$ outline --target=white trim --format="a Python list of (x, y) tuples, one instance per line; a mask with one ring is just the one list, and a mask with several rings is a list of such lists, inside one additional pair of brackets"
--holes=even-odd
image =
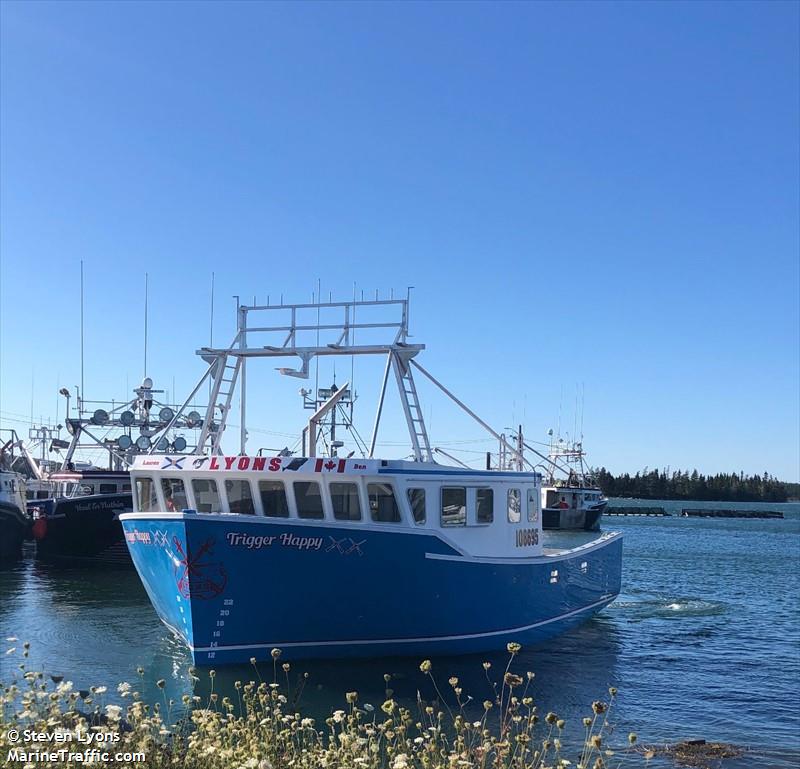
[(622, 538), (622, 532), (609, 532), (590, 542), (573, 548), (549, 553), (545, 552), (540, 555), (511, 557), (474, 556), (467, 555), (463, 556), (455, 556), (446, 554), (426, 553), (426, 559), (474, 563), (519, 565), (548, 562), (548, 560), (557, 559), (562, 560), (570, 558), (577, 554), (600, 548), (617, 539)]
[(327, 647), (348, 645), (359, 646), (374, 644), (400, 644), (429, 643), (486, 638), (524, 632), (562, 620), (607, 604), (613, 601), (618, 594), (609, 595), (591, 604), (555, 617), (525, 626), (481, 633), (445, 636), (390, 639), (327, 641), (282, 642), (206, 647), (189, 647), (194, 652), (212, 652), (229, 650), (233, 651), (238, 650), (266, 648), (292, 648), (310, 646), (322, 646)]

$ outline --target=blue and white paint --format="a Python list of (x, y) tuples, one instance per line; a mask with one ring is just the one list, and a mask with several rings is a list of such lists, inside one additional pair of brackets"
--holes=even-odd
[[(620, 590), (622, 541), (619, 534), (604, 535), (579, 549), (548, 552), (541, 545), (540, 477), (533, 473), (467, 471), (423, 463), (369, 460), (267, 459), (219, 457), (178, 468), (170, 457), (141, 457), (133, 471), (137, 512), (121, 516), (129, 550), (158, 615), (190, 648), (196, 664), (232, 663), (266, 658), (276, 646), (289, 658), (473, 653), (502, 648), (511, 640), (529, 645), (547, 639), (587, 619), (614, 599)], [(286, 489), (286, 517), (274, 517), (260, 494), (260, 482), (265, 479)], [(318, 489), (321, 519), (304, 518), (297, 485), (312, 483)], [(361, 519), (336, 520), (342, 486), (348, 487)], [(396, 504), (396, 520), (381, 520), (375, 491), (389, 490)], [(211, 483), (217, 489), (219, 509), (194, 513)], [(192, 510), (170, 512), (165, 490), (178, 490)], [(246, 514), (229, 512), (244, 507), (241, 498), (232, 501), (234, 479), (251, 491)], [(424, 490), (424, 504), (413, 511), (411, 490)]]

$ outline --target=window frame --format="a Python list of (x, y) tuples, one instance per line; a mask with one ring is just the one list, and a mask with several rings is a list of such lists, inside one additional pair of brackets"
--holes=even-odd
[[(494, 524), (494, 487), (490, 486), (483, 486), (481, 487), (476, 487), (474, 491), (474, 525), (481, 526), (488, 526)], [(481, 520), (479, 517), (479, 508), (478, 497), (481, 492), (488, 492), (490, 501), (489, 510), (490, 517), (489, 520)]]
[[(513, 524), (519, 524), (522, 520), (522, 496), (520, 487), (512, 487), (507, 489), (506, 501), (507, 513), (507, 522)], [(515, 512), (516, 517), (513, 517), (511, 500), (513, 496), (516, 496), (517, 503), (516, 514)]]
[[(239, 478), (233, 477), (224, 479), (223, 487), (225, 492), (225, 503), (228, 513), (239, 515), (257, 515), (258, 511), (256, 505), (256, 500), (253, 491), (252, 485), (249, 478)], [(250, 495), (251, 512), (233, 511), (231, 508), (231, 501), (228, 486), (229, 483), (242, 483), (247, 488)]]
[[(175, 509), (168, 512), (180, 512), (184, 509), (189, 509), (193, 506), (190, 500), (186, 484), (183, 478), (170, 476), (161, 476), (160, 481), (160, 491), (164, 498), (164, 505), (165, 509), (169, 507), (166, 502), (167, 495), (163, 484), (176, 481), (180, 483), (183, 489), (183, 495), (187, 504), (182, 507), (175, 506)], [(174, 497), (174, 492), (170, 487), (170, 498)]]
[[(159, 512), (162, 506), (159, 490), (159, 485), (153, 476), (147, 475), (136, 476), (133, 485), (132, 492), (134, 496), (135, 508), (138, 512)], [(144, 510), (141, 505), (140, 482), (146, 482), (150, 482), (151, 488), (151, 494), (150, 499), (155, 498), (155, 507), (150, 507)]]
[[(327, 491), (330, 502), (331, 512), (334, 521), (351, 522), (359, 522), (364, 520), (363, 513), (363, 504), (361, 494), (361, 486), (357, 480), (330, 480), (327, 484)], [(333, 488), (336, 486), (349, 486), (354, 487), (358, 517), (342, 517), (338, 515), (335, 501), (335, 497), (343, 495), (334, 493)], [(349, 493), (346, 498), (352, 499), (353, 494)]]
[[(406, 496), (409, 507), (411, 520), (415, 526), (425, 526), (427, 522), (427, 489), (424, 487), (408, 487), (406, 490)], [(411, 497), (412, 492), (422, 492), (422, 520), (417, 520), (414, 504)]]
[[(467, 521), (469, 505), (469, 488), (466, 486), (447, 486), (440, 486), (439, 524), (441, 528), (455, 528), (467, 525)], [(450, 491), (457, 492), (463, 492), (463, 520), (452, 522), (445, 522), (444, 516), (445, 514), (445, 493)]]
[[(212, 515), (227, 512), (226, 508), (227, 500), (226, 496), (221, 495), (217, 478), (197, 477), (191, 477), (191, 490), (195, 508), (198, 514), (207, 515)], [(212, 510), (208, 511), (204, 511), (200, 510), (200, 505), (198, 492), (194, 485), (197, 481), (213, 484), (218, 502), (221, 509), (217, 511)], [(199, 492), (201, 494), (209, 492)]]
[[(396, 525), (404, 523), (402, 510), (398, 499), (397, 490), (393, 482), (385, 479), (366, 480), (367, 505), (369, 512), (369, 522), (372, 523)], [(375, 512), (372, 508), (370, 488), (374, 486), (383, 486), (389, 488), (394, 504), (394, 509), (396, 516), (396, 520), (382, 520), (375, 517)]]
[(538, 488), (534, 487), (529, 487), (527, 490), (527, 501), (526, 505), (527, 519), (528, 523), (538, 523), (539, 519), (539, 512), (537, 502), (540, 498), (540, 492)]
[[(265, 517), (280, 519), (291, 517), (291, 507), (286, 485), (283, 481), (277, 478), (259, 478), (257, 487), (258, 493), (258, 501), (261, 510), (261, 514)], [(279, 486), (282, 492), (283, 502), (285, 513), (280, 515), (275, 515), (267, 513), (267, 509), (264, 504), (263, 491), (261, 487), (262, 484), (275, 484)]]
[[(295, 509), (298, 519), (307, 520), (326, 520), (323, 485), (320, 480), (296, 480), (292, 481), (292, 491), (295, 505)], [(301, 514), (300, 504), (298, 504), (297, 485), (304, 484), (309, 487), (315, 484), (319, 490), (318, 499), (319, 497), (320, 515), (311, 516)], [(308, 498), (307, 493), (302, 496), (304, 500)]]

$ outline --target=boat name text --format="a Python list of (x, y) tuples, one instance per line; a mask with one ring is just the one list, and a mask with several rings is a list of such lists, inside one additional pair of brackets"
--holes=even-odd
[(269, 547), (278, 542), (280, 546), (295, 548), (299, 550), (320, 550), (323, 542), (323, 537), (304, 537), (286, 533), (279, 535), (247, 535), (240, 533), (229, 532), (226, 536), (229, 545), (251, 549), (260, 549)]

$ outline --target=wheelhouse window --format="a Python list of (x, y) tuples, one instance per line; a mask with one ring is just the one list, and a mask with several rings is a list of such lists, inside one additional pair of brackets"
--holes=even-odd
[(534, 522), (538, 520), (537, 497), (537, 490), (533, 488), (529, 488), (527, 492), (527, 517), (529, 522)]
[(157, 493), (155, 484), (151, 477), (140, 477), (135, 480), (137, 505), (138, 512), (153, 512), (157, 511), (159, 506)]
[(407, 493), (409, 502), (415, 524), (420, 525), (425, 524), (426, 520), (426, 504), (425, 489), (421, 488), (410, 488)]
[(371, 517), (374, 522), (382, 522), (399, 523), (401, 519), (399, 510), (392, 486), (388, 483), (368, 483), (368, 494)]
[(177, 512), (189, 508), (188, 500), (183, 480), (178, 478), (164, 478), (161, 482), (162, 490), (165, 500), (166, 509), (171, 512)]
[(329, 489), (333, 510), (334, 518), (338, 520), (361, 520), (361, 511), (357, 484), (353, 483), (347, 483), (335, 482), (330, 484)]
[(116, 493), (118, 489), (117, 484), (113, 483), (101, 483), (99, 486), (99, 494), (111, 494)]
[(296, 503), (299, 517), (307, 519), (324, 519), (322, 500), (320, 486), (318, 482), (295, 481), (293, 485), (294, 489)]
[(289, 517), (289, 509), (284, 484), (280, 481), (269, 481), (263, 480), (259, 482), (259, 491), (264, 515), (270, 517)]
[(456, 526), (462, 526), (466, 524), (466, 488), (462, 487), (443, 487), (441, 490), (441, 516), (440, 520), (443, 527)]
[(521, 519), (521, 493), (519, 489), (509, 489), (507, 496), (507, 509), (508, 521), (512, 523), (518, 523)]
[(255, 515), (255, 510), (250, 483), (246, 480), (239, 480), (227, 479), (225, 482), (225, 487), (228, 499), (228, 505), (230, 513)]
[(222, 511), (218, 488), (216, 480), (208, 479), (194, 478), (192, 481), (192, 488), (196, 504), (197, 511), (200, 513), (218, 513)]
[(476, 520), (478, 524), (488, 524), (493, 522), (493, 489), (489, 488), (478, 488), (476, 491)]

